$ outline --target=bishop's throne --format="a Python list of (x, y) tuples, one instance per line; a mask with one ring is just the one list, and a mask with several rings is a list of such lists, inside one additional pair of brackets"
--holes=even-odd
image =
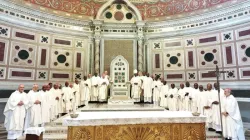
[(130, 93), (129, 74), (129, 64), (128, 62), (123, 56), (119, 55), (112, 60), (110, 67), (110, 74), (111, 74), (110, 78), (112, 85), (111, 83), (110, 93), (111, 95), (109, 101), (108, 99), (108, 104), (114, 105), (129, 104), (134, 104), (134, 102), (130, 97)]

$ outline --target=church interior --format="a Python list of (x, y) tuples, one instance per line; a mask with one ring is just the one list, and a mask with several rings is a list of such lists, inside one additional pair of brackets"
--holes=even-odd
[[(207, 83), (213, 84), (218, 82), (220, 88), (224, 90), (229, 88), (237, 102), (244, 128), (245, 139), (250, 139), (250, 9), (250, 0), (0, 0), (0, 110), (4, 113), (0, 113), (0, 139), (7, 139), (7, 131), (5, 127), (5, 107), (12, 93), (18, 89), (20, 84), (24, 84), (24, 90), (27, 94), (36, 83), (41, 91), (44, 84), (57, 83), (64, 86), (65, 82), (72, 84), (77, 80), (82, 83), (88, 75), (109, 76), (105, 93), (102, 101), (89, 99), (89, 103), (77, 108), (73, 112), (80, 115), (76, 118), (70, 118), (72, 112), (54, 119), (43, 127), (43, 139), (50, 140), (118, 140), (149, 140), (158, 139), (165, 140), (170, 139), (177, 140), (206, 140), (224, 139), (220, 133), (205, 130), (205, 116), (193, 117), (192, 113), (172, 111), (173, 118), (164, 106), (152, 104), (153, 95), (150, 96), (150, 103), (145, 103), (140, 98), (145, 95), (145, 89), (140, 95), (138, 103), (130, 96), (135, 89), (131, 83), (135, 73), (149, 74), (152, 78), (159, 77), (162, 81), (166, 81), (168, 86), (174, 83), (177, 89), (181, 88), (180, 84), (189, 82), (191, 88), (196, 82), (207, 90)], [(121, 115), (128, 117), (121, 120)], [(26, 139), (23, 135), (19, 140)], [(166, 112), (163, 116), (161, 112)]]

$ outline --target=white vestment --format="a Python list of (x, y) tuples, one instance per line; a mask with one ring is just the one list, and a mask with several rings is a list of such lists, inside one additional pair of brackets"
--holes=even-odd
[(165, 86), (164, 84), (161, 88), (160, 93), (160, 106), (167, 108), (168, 106), (168, 99), (167, 95), (168, 97), (169, 88), (167, 84)]
[[(211, 101), (210, 101), (212, 108), (212, 123), (213, 127), (212, 125), (213, 129), (215, 129), (217, 131), (221, 131), (221, 123), (220, 119), (221, 115), (219, 104), (218, 105), (214, 104), (211, 104), (215, 101), (218, 101), (219, 102), (218, 92), (219, 91), (215, 90), (210, 91), (212, 92), (211, 97)], [(220, 95), (220, 99), (223, 99), (224, 94), (224, 90), (221, 89), (220, 92), (221, 90)]]
[(197, 100), (198, 97), (197, 97), (199, 93), (199, 89), (193, 89), (193, 92), (191, 96), (192, 97), (191, 106), (191, 111), (193, 112), (197, 112), (198, 111)]
[(42, 121), (43, 123), (47, 123), (50, 122), (50, 117), (51, 117), (50, 115), (51, 111), (50, 113), (51, 107), (51, 99), (49, 94), (48, 91), (44, 91), (42, 90), (41, 89), (40, 94), (42, 98), (42, 105), (41, 103), (42, 109)]
[(144, 90), (144, 102), (151, 102), (152, 100), (152, 87), (153, 79), (150, 77), (144, 77), (142, 85), (142, 87)]
[(100, 77), (96, 76), (98, 77), (93, 76), (91, 79), (91, 86), (92, 84), (91, 91), (91, 101), (97, 101), (98, 100), (98, 96), (99, 92), (98, 93), (99, 87), (98, 86)]
[(78, 106), (80, 106), (80, 91), (79, 93), (80, 84), (78, 84), (74, 83), (73, 86), (73, 91), (75, 91), (74, 97), (75, 105), (78, 109)]
[[(42, 101), (42, 97), (40, 92), (39, 91), (35, 92), (32, 90), (31, 89), (27, 95), (29, 100), (29, 106), (28, 104), (29, 108), (27, 110), (25, 121), (25, 128), (33, 127), (37, 127), (42, 124), (42, 106), (41, 108)], [(35, 104), (35, 103), (37, 100), (41, 102), (41, 104)]]
[[(176, 88), (170, 88), (168, 94), (168, 107), (170, 111), (177, 111), (178, 107), (178, 89)], [(172, 95), (173, 95), (173, 98), (169, 97)]]
[[(62, 90), (60, 89), (55, 89), (53, 95), (54, 95), (55, 103), (54, 109), (54, 113), (56, 116), (61, 113), (63, 113), (63, 103), (62, 94)], [(56, 99), (58, 96), (59, 100), (56, 100)]]
[[(26, 109), (28, 108), (27, 104), (28, 106), (29, 101), (26, 93), (24, 92), (20, 93), (17, 89), (17, 91), (13, 92), (9, 98), (6, 104), (4, 111), (5, 118), (4, 125), (6, 129), (7, 132), (8, 130), (8, 139), (16, 139), (23, 135), (22, 134), (22, 133), (24, 129), (24, 122), (26, 113)], [(21, 101), (25, 104), (21, 106), (16, 105)]]
[(88, 103), (90, 99), (91, 86), (91, 82), (90, 79), (85, 80), (87, 81), (82, 80), (84, 81), (81, 81), (80, 85), (80, 89), (81, 101), (81, 105), (88, 105)]
[(212, 107), (211, 103), (213, 91), (211, 90), (209, 91), (204, 91), (204, 97), (205, 95), (204, 102), (204, 106), (209, 106), (210, 108), (208, 109), (203, 108), (205, 109), (203, 110), (204, 112), (205, 117), (206, 115), (206, 127), (208, 128), (212, 128), (212, 120), (213, 122), (212, 117)]
[[(136, 101), (134, 102), (139, 102), (140, 100), (140, 96), (141, 84), (141, 80), (137, 75), (135, 78), (135, 76), (131, 79), (130, 83), (131, 81), (132, 89), (131, 94), (132, 98)], [(137, 85), (134, 84), (138, 83), (137, 84)]]
[(178, 98), (177, 99), (177, 110), (182, 111), (186, 110), (185, 109), (184, 105), (185, 93), (184, 89), (182, 89), (180, 88), (177, 93)]
[(199, 91), (197, 94), (196, 99), (197, 97), (196, 103), (197, 109), (198, 107), (197, 112), (202, 114), (203, 116), (204, 114), (204, 106), (207, 106), (208, 105), (207, 101), (208, 103), (207, 98), (207, 93), (206, 95), (205, 91)]
[(63, 87), (62, 90), (63, 95), (64, 94), (62, 98), (63, 98), (65, 106), (65, 109), (67, 113), (71, 110), (73, 109), (72, 106), (72, 101), (69, 101), (73, 99), (73, 92), (72, 88), (68, 87)]
[(245, 140), (244, 130), (243, 126), (240, 112), (239, 107), (237, 101), (234, 96), (230, 95), (230, 96), (223, 98), (225, 99), (222, 106), (223, 110), (228, 113), (228, 116), (224, 118), (226, 118), (226, 119), (225, 123), (222, 124), (226, 126), (224, 127), (223, 128), (224, 134), (223, 134), (225, 138), (229, 138), (233, 140)]
[(48, 91), (47, 92), (48, 96), (49, 94), (50, 106), (50, 120), (52, 120), (56, 119), (57, 112), (56, 108), (57, 104), (57, 102), (55, 98), (56, 98), (55, 91), (55, 90), (56, 89), (52, 88)]
[(161, 88), (163, 84), (162, 83), (160, 80), (156, 80), (158, 81), (153, 81), (152, 88), (153, 86), (153, 100), (154, 104), (158, 104), (157, 105), (159, 104), (160, 94)]
[[(98, 82), (99, 88), (99, 92), (98, 90), (99, 95), (98, 93), (99, 101), (103, 101), (108, 100), (106, 98), (107, 88), (109, 84), (109, 83), (108, 79), (104, 78), (100, 78)], [(103, 84), (104, 83), (106, 84)]]
[[(183, 110), (186, 111), (192, 111), (191, 107), (192, 109), (192, 104), (193, 100), (192, 102), (193, 98), (191, 101), (190, 98), (192, 98), (192, 95), (194, 91), (195, 90), (191, 87), (185, 87), (183, 88), (184, 92), (183, 106)], [(184, 95), (187, 93), (189, 93), (189, 95), (187, 96)]]

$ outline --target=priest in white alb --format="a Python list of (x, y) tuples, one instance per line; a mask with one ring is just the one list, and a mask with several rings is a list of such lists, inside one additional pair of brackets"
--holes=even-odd
[(177, 111), (178, 109), (178, 89), (174, 86), (176, 85), (172, 83), (168, 93), (168, 109), (171, 111)]
[(36, 84), (34, 84), (32, 90), (29, 91), (27, 95), (29, 100), (29, 107), (27, 111), (27, 114), (25, 120), (25, 124), (26, 128), (33, 127), (37, 127), (41, 126), (42, 122), (42, 106), (41, 108), (42, 98), (40, 92), (38, 90), (38, 85)]
[(74, 85), (73, 83), (73, 90), (75, 91), (74, 98), (76, 107), (77, 109), (79, 105), (80, 107), (80, 94), (79, 90), (80, 86), (79, 82), (76, 78)]
[(139, 102), (140, 100), (141, 85), (142, 83), (141, 84), (141, 79), (139, 78), (137, 74), (137, 70), (134, 70), (134, 75), (131, 80), (130, 82), (132, 86), (131, 95), (135, 102)]
[(197, 104), (197, 97), (199, 93), (199, 87), (198, 89), (199, 85), (196, 83), (194, 83), (194, 87), (193, 90), (192, 95), (191, 99), (192, 97), (191, 108), (192, 113), (193, 112), (197, 112), (198, 109)]
[(197, 108), (197, 112), (202, 114), (203, 116), (204, 114), (204, 106), (207, 106), (207, 97), (204, 90), (202, 85), (199, 86), (199, 91), (196, 97), (197, 97), (196, 104)]
[(184, 93), (185, 93), (183, 101), (183, 110), (186, 111), (192, 111), (192, 104), (193, 100), (192, 102), (193, 98), (192, 100), (192, 95), (194, 91), (194, 90), (191, 86), (190, 88), (190, 83), (188, 82), (185, 83), (186, 87), (184, 87)]
[(62, 96), (64, 104), (66, 113), (70, 113), (68, 112), (72, 111), (73, 107), (72, 109), (72, 102), (71, 102), (73, 98), (73, 90), (72, 90), (70, 86), (69, 88), (69, 83), (67, 82), (65, 82), (65, 87), (62, 88), (63, 98)]
[(180, 87), (177, 94), (178, 98), (177, 99), (177, 107), (179, 111), (184, 111), (185, 110), (184, 105), (185, 93), (184, 88), (184, 84), (182, 83), (181, 82)]
[(47, 91), (48, 86), (47, 85), (43, 85), (42, 90), (41, 89), (40, 93), (42, 100), (42, 105), (41, 103), (42, 111), (42, 122), (43, 122), (42, 126), (46, 125), (45, 124), (45, 123), (49, 123), (50, 121), (51, 116), (50, 115), (51, 112), (50, 111), (51, 108), (50, 101), (51, 103), (50, 96)]
[(222, 114), (225, 118), (225, 123), (223, 123), (225, 129), (223, 129), (224, 133), (223, 134), (224, 138), (225, 138), (233, 140), (245, 140), (244, 130), (243, 125), (239, 108), (238, 103), (236, 99), (232, 94), (231, 96), (231, 89), (225, 89), (224, 93), (225, 95), (225, 99), (222, 106), (223, 110)]
[(168, 108), (168, 96), (169, 88), (167, 84), (167, 81), (163, 81), (163, 86), (161, 87), (160, 96), (160, 106), (166, 108)]
[(142, 85), (142, 87), (144, 90), (144, 102), (148, 102), (151, 103), (152, 101), (152, 86), (153, 80), (150, 76), (148, 72), (144, 78)]
[(205, 96), (204, 103), (204, 114), (206, 117), (206, 127), (207, 127), (209, 131), (216, 131), (211, 127), (213, 127), (212, 122), (213, 122), (212, 117), (212, 106), (211, 104), (212, 100), (212, 96), (214, 92), (212, 89), (212, 86), (209, 82), (207, 85), (207, 91), (204, 92), (206, 93), (204, 93), (206, 97)]
[(93, 77), (91, 79), (91, 87), (92, 85), (91, 90), (91, 101), (97, 101), (98, 99), (99, 92), (98, 89), (99, 91), (98, 83), (99, 85), (99, 80), (100, 78), (96, 72)]
[(4, 111), (5, 118), (4, 125), (5, 126), (7, 133), (8, 131), (7, 139), (16, 139), (23, 135), (22, 134), (24, 130), (24, 121), (25, 119), (27, 106), (29, 101), (28, 100), (27, 94), (24, 91), (24, 86), (25, 85), (21, 84), (16, 91), (12, 93), (7, 102)]
[(84, 76), (83, 79), (80, 84), (80, 89), (81, 101), (81, 105), (83, 105), (87, 106), (90, 99), (91, 86), (91, 82), (89, 78), (86, 77), (88, 76)]
[(99, 92), (98, 97), (100, 102), (106, 101), (107, 99), (106, 98), (107, 88), (109, 84), (109, 82), (107, 78), (105, 78), (105, 74), (103, 73), (101, 78), (100, 78), (98, 82), (99, 88), (98, 94)]
[(54, 108), (54, 114), (57, 119), (60, 115), (61, 117), (61, 113), (63, 113), (63, 108), (62, 104), (63, 105), (62, 95), (62, 91), (63, 90), (59, 89), (59, 87), (58, 83), (55, 83), (53, 88), (54, 88), (53, 94), (54, 96), (53, 98), (55, 103)]
[(159, 75), (158, 74), (155, 78), (155, 82), (154, 80), (152, 85), (153, 91), (153, 101), (154, 105), (159, 105), (160, 98), (160, 94), (161, 88), (163, 84), (162, 83)]

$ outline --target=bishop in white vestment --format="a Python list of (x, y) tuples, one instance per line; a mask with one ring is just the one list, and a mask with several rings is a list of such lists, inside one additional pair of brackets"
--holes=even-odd
[(134, 77), (132, 78), (130, 82), (132, 86), (131, 97), (132, 95), (132, 98), (136, 101), (134, 102), (139, 102), (140, 101), (140, 97), (141, 83), (141, 79), (136, 75), (138, 74), (134, 73)]
[(21, 84), (16, 91), (12, 93), (7, 102), (4, 111), (5, 118), (4, 125), (5, 127), (8, 132), (7, 138), (10, 139), (16, 139), (23, 135), (22, 134), (24, 129), (24, 121), (25, 119), (27, 106), (29, 101), (28, 100), (27, 94), (24, 91), (24, 85)]
[(231, 89), (225, 89), (225, 96), (226, 96), (222, 106), (223, 110), (222, 114), (226, 119), (225, 123), (223, 123), (225, 129), (223, 129), (224, 133), (223, 134), (224, 138), (226, 138), (234, 140), (245, 140), (244, 131), (244, 130), (243, 126), (240, 112), (237, 100), (235, 98), (232, 94), (231, 96)]
[(102, 74), (102, 76), (99, 80), (98, 82), (99, 88), (98, 94), (99, 93), (98, 95), (100, 103), (101, 102), (108, 100), (106, 98), (107, 88), (109, 84), (109, 83), (108, 79), (105, 78), (105, 74)]
[(89, 78), (86, 77), (88, 76), (84, 76), (83, 79), (83, 81), (81, 81), (80, 86), (81, 103), (82, 105), (86, 105), (87, 106), (90, 99), (91, 86), (91, 82)]
[(152, 101), (152, 86), (153, 80), (149, 75), (149, 74), (148, 72), (146, 78), (145, 76), (143, 82), (142, 87), (144, 90), (144, 102), (148, 102), (151, 103)]

